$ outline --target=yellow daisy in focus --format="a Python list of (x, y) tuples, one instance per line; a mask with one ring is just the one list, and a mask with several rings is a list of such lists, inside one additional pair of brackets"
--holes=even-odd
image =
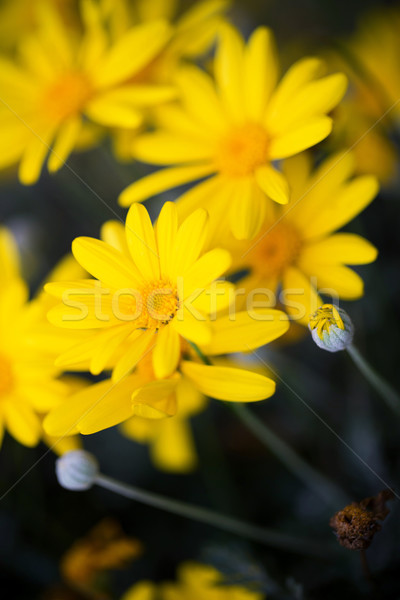
[(122, 600), (207, 600), (263, 600), (266, 596), (255, 589), (232, 583), (213, 567), (192, 562), (188, 562), (181, 565), (178, 572), (178, 581), (174, 583), (167, 583), (155, 584), (149, 581), (142, 581), (136, 584), (123, 595)]
[[(37, 314), (35, 304), (28, 302), (28, 289), (24, 281), (20, 278), (18, 253), (13, 238), (6, 229), (0, 227), (0, 408), (0, 444), (6, 429), (20, 443), (27, 446), (35, 446), (40, 440), (43, 434), (41, 422), (42, 415), (68, 397), (68, 394), (77, 389), (76, 382), (56, 379), (60, 371), (54, 367), (54, 358), (40, 352), (31, 343), (30, 335), (36, 325)], [(77, 441), (70, 438), (66, 444), (57, 446), (56, 450), (61, 453), (66, 449), (76, 447)], [(45, 441), (52, 442), (56, 441), (45, 436)]]
[(105, 127), (137, 128), (142, 122), (144, 108), (170, 100), (175, 94), (173, 87), (132, 82), (132, 77), (150, 63), (170, 38), (170, 28), (165, 21), (156, 21), (132, 27), (116, 41), (111, 44), (95, 4), (90, 2), (82, 2), (83, 33), (79, 35), (70, 31), (50, 3), (38, 3), (38, 27), (34, 34), (22, 38), (15, 63), (6, 57), (0, 57), (0, 81), (1, 93), (0, 112), (1, 134), (0, 169), (19, 162), (19, 176), (22, 183), (31, 184), (37, 180), (49, 151), (48, 166), (50, 172), (58, 171), (77, 145), (90, 124)]
[(372, 262), (376, 259), (377, 249), (360, 235), (334, 232), (345, 225), (361, 212), (373, 199), (379, 190), (376, 177), (366, 175), (352, 178), (354, 170), (354, 157), (350, 152), (333, 155), (317, 168), (313, 171), (310, 157), (305, 153), (284, 162), (283, 168), (292, 191), (291, 203), (285, 207), (279, 208), (272, 206), (256, 239), (247, 243), (235, 241), (232, 236), (225, 246), (232, 248), (234, 270), (248, 270), (249, 274), (237, 284), (244, 289), (241, 302), (250, 310), (254, 306), (276, 306), (278, 297), (281, 304), (294, 320), (304, 325), (308, 324), (309, 317), (322, 303), (317, 291), (330, 297), (351, 300), (359, 298), (363, 295), (363, 282), (360, 276), (346, 265), (360, 265)]
[[(284, 313), (270, 309), (249, 315), (245, 313), (225, 314), (232, 299), (232, 283), (214, 281), (230, 266), (230, 256), (226, 250), (215, 248), (203, 254), (202, 249), (209, 234), (208, 218), (204, 210), (200, 208), (178, 225), (176, 206), (167, 202), (163, 207), (154, 231), (146, 209), (140, 204), (133, 205), (129, 211), (123, 237), (119, 223), (107, 223), (102, 235), (109, 243), (89, 238), (77, 238), (73, 244), (73, 252), (80, 265), (99, 279), (47, 284), (46, 290), (64, 301), (51, 309), (48, 316), (52, 324), (68, 329), (85, 330), (90, 333), (83, 341), (64, 352), (57, 361), (57, 366), (73, 369), (77, 363), (87, 362), (94, 375), (113, 365), (112, 379), (103, 381), (77, 393), (47, 416), (44, 427), (50, 435), (61, 435), (79, 432), (89, 434), (122, 422), (132, 417), (159, 418), (176, 415), (180, 401), (184, 412), (187, 394), (199, 393), (219, 399), (240, 402), (256, 401), (272, 396), (276, 383), (262, 375), (241, 369), (202, 364), (191, 343), (197, 345), (206, 356), (253, 350), (287, 332), (288, 323)], [(195, 388), (194, 392), (188, 389), (187, 384)]]
[(179, 207), (182, 215), (186, 215), (195, 207), (204, 206), (216, 220), (228, 217), (232, 231), (238, 239), (253, 238), (261, 227), (266, 211), (267, 197), (283, 205), (290, 199), (288, 181), (272, 162), (298, 153), (322, 141), (331, 132), (332, 120), (326, 114), (338, 104), (346, 89), (346, 77), (340, 73), (321, 78), (323, 63), (315, 58), (303, 59), (292, 66), (279, 83), (278, 61), (272, 33), (264, 27), (256, 29), (246, 45), (238, 32), (231, 27), (225, 26), (221, 35), (215, 60), (215, 80), (195, 66), (182, 68), (175, 79), (180, 92), (181, 102), (157, 110), (159, 126), (154, 133), (138, 136), (133, 143), (133, 155), (141, 161), (157, 165), (174, 165), (170, 168), (157, 172), (134, 183), (121, 193), (120, 202), (123, 206), (146, 199), (171, 188), (210, 176), (208, 180), (197, 185), (180, 200)]

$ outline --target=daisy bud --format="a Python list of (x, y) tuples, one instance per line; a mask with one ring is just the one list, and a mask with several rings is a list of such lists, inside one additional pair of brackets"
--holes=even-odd
[(99, 473), (99, 466), (95, 457), (91, 454), (83, 450), (73, 450), (66, 453), (56, 460), (56, 473), (60, 485), (67, 489), (75, 491), (82, 491), (91, 488), (95, 481)]
[(330, 304), (324, 304), (310, 317), (309, 326), (313, 340), (322, 349), (332, 352), (344, 350), (352, 343), (354, 332), (354, 326), (348, 314), (342, 309)]

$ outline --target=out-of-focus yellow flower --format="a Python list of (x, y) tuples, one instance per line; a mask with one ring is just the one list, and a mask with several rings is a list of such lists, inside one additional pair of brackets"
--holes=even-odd
[[(42, 437), (41, 419), (43, 414), (55, 406), (77, 388), (77, 380), (57, 379), (60, 370), (54, 367), (54, 356), (39, 351), (32, 343), (32, 336), (37, 324), (36, 301), (28, 302), (28, 288), (19, 273), (19, 259), (17, 249), (11, 234), (5, 229), (1, 227), (0, 232), (0, 399), (1, 410), (0, 441), (6, 428), (16, 440), (27, 446), (35, 446)], [(68, 440), (67, 447), (76, 445), (76, 440)], [(57, 451), (63, 452), (62, 444)]]
[(158, 110), (159, 128), (153, 133), (138, 136), (134, 142), (133, 155), (140, 160), (157, 165), (174, 165), (131, 184), (120, 196), (120, 203), (125, 206), (150, 197), (165, 190), (212, 175), (207, 181), (199, 184), (180, 199), (179, 208), (182, 215), (187, 215), (194, 207), (203, 206), (217, 219), (228, 219), (234, 235), (240, 239), (254, 238), (261, 226), (268, 206), (267, 197), (279, 203), (288, 203), (289, 188), (286, 178), (272, 165), (272, 161), (293, 155), (322, 141), (331, 131), (332, 121), (326, 114), (339, 102), (346, 89), (346, 77), (340, 73), (320, 78), (323, 67), (322, 62), (311, 57), (294, 64), (278, 84), (279, 70), (272, 32), (263, 27), (256, 29), (246, 45), (238, 32), (230, 26), (224, 26), (215, 58), (215, 81), (197, 67), (184, 67), (177, 75), (176, 82), (180, 91), (181, 103)]
[(240, 585), (233, 585), (228, 581), (225, 580), (224, 576), (213, 567), (190, 562), (181, 564), (178, 573), (178, 581), (175, 583), (162, 583), (158, 585), (148, 581), (143, 581), (138, 583), (125, 593), (121, 600), (239, 600), (263, 600), (265, 595), (253, 589)]
[[(172, 27), (172, 34), (170, 40), (154, 59), (140, 72), (135, 75), (135, 81), (140, 82), (167, 84), (172, 84), (176, 70), (183, 60), (190, 60), (199, 57), (208, 50), (215, 39), (218, 31), (225, 20), (224, 13), (230, 4), (230, 0), (201, 0), (196, 2), (181, 15), (177, 16), (180, 3), (175, 0), (137, 0), (133, 2), (126, 0), (103, 0), (102, 5), (104, 15), (115, 38), (122, 36), (128, 27), (141, 23), (149, 23), (158, 19), (166, 19)], [(132, 160), (132, 145), (137, 132), (124, 129), (118, 129), (113, 131), (113, 148), (119, 160)], [(148, 120), (151, 124), (154, 121), (151, 109), (148, 113)]]
[(60, 568), (62, 574), (66, 581), (75, 588), (88, 591), (96, 590), (96, 578), (105, 571), (113, 569), (122, 569), (127, 567), (131, 561), (138, 557), (142, 552), (142, 544), (137, 540), (125, 535), (120, 526), (114, 519), (106, 518), (99, 523), (83, 538), (76, 541), (61, 559)]
[(258, 237), (250, 242), (240, 242), (231, 237), (225, 246), (231, 249), (233, 256), (233, 268), (237, 270), (248, 270), (249, 274), (238, 284), (246, 290), (242, 297), (248, 309), (254, 306), (276, 306), (277, 299), (276, 295), (281, 288), (279, 300), (295, 321), (307, 326), (310, 315), (322, 304), (316, 289), (334, 298), (339, 297), (348, 300), (357, 299), (363, 295), (363, 282), (360, 276), (346, 266), (366, 264), (375, 260), (378, 250), (361, 236), (349, 233), (333, 233), (362, 211), (372, 200), (378, 192), (378, 184), (375, 176), (360, 176), (353, 179), (354, 157), (348, 151), (327, 158), (317, 169), (312, 170), (310, 157), (306, 153), (286, 160), (283, 168), (292, 191), (291, 203), (284, 207), (272, 206), (265, 219)]
[[(3, 0), (0, 4), (0, 49), (9, 51), (15, 48), (22, 36), (30, 34), (37, 24), (37, 15), (36, 11), (38, 3), (43, 2), (43, 0)], [(51, 0), (67, 25), (70, 24), (73, 28), (76, 24), (76, 15), (75, 10), (76, 0)]]
[[(230, 256), (226, 250), (215, 248), (203, 254), (203, 248), (209, 233), (207, 212), (200, 208), (178, 225), (176, 206), (172, 203), (165, 203), (154, 231), (146, 209), (140, 204), (133, 205), (128, 214), (124, 233), (118, 223), (109, 222), (103, 235), (111, 244), (89, 238), (77, 238), (73, 244), (73, 253), (80, 264), (90, 273), (98, 278), (72, 282), (47, 284), (46, 290), (63, 301), (49, 312), (49, 320), (59, 327), (91, 331), (84, 342), (70, 349), (58, 359), (57, 364), (65, 368), (81, 361), (88, 361), (92, 373), (97, 374), (104, 370), (109, 362), (114, 363), (112, 379), (92, 386), (75, 395), (46, 418), (45, 427), (49, 434), (62, 435), (67, 431), (88, 434), (122, 422), (134, 415), (155, 418), (174, 415), (177, 411), (176, 393), (181, 377), (185, 377), (203, 394), (219, 399), (242, 402), (260, 400), (274, 394), (275, 384), (267, 377), (240, 369), (201, 364), (189, 343), (197, 344), (207, 356), (252, 350), (284, 334), (289, 326), (283, 312), (268, 309), (251, 315), (244, 312), (220, 316), (220, 310), (226, 310), (231, 301), (232, 283), (214, 282), (230, 265)], [(146, 357), (151, 354), (150, 365)]]
[(224, 13), (230, 4), (230, 0), (201, 0), (196, 2), (181, 15), (177, 16), (180, 3), (176, 0), (136, 0), (132, 3), (128, 0), (103, 0), (103, 11), (109, 20), (111, 29), (116, 38), (125, 33), (128, 28), (139, 23), (149, 23), (153, 21), (163, 19), (171, 23), (172, 33), (170, 40), (150, 64), (146, 66), (142, 73), (137, 73), (136, 78), (154, 82), (163, 83), (171, 82), (177, 65), (182, 58), (188, 59), (197, 57), (209, 49), (217, 34), (220, 27), (225, 21)]
[(389, 184), (395, 177), (398, 157), (398, 152), (390, 137), (393, 130), (399, 128), (400, 120), (400, 71), (398, 60), (400, 53), (399, 31), (400, 27), (400, 11), (396, 9), (386, 9), (367, 14), (362, 20), (354, 35), (342, 43), (341, 52), (336, 51), (328, 53), (328, 59), (331, 65), (345, 71), (350, 81), (348, 95), (336, 110), (333, 134), (328, 141), (337, 147), (352, 147), (355, 158), (356, 171), (359, 173), (374, 174), (385, 184)]
[(51, 173), (59, 169), (77, 145), (89, 122), (102, 128), (109, 127), (137, 128), (142, 122), (144, 108), (170, 100), (175, 94), (173, 87), (133, 81), (134, 76), (145, 68), (166, 44), (171, 34), (169, 24), (162, 20), (142, 24), (131, 28), (117, 40), (111, 43), (95, 3), (90, 0), (82, 3), (83, 32), (80, 36), (72, 35), (50, 3), (44, 2), (37, 5), (39, 25), (34, 34), (24, 37), (18, 47), (18, 59), (14, 62), (4, 57), (0, 59), (0, 79), (1, 95), (0, 112), (1, 132), (0, 168), (19, 162), (19, 177), (24, 184), (31, 184), (37, 180), (50, 149), (48, 167)]

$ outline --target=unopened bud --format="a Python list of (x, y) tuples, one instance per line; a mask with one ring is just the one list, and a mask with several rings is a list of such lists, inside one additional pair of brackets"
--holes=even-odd
[(322, 349), (332, 352), (344, 350), (352, 343), (354, 332), (354, 326), (348, 314), (342, 309), (330, 304), (324, 304), (310, 317), (309, 326), (313, 340)]
[(95, 457), (91, 454), (83, 450), (75, 450), (68, 452), (56, 460), (56, 474), (60, 485), (67, 489), (77, 491), (83, 491), (92, 487), (99, 473), (99, 466)]

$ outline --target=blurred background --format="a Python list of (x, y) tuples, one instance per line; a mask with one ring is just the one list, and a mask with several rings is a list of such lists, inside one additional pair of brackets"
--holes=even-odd
[[(208, 527), (132, 502), (98, 488), (82, 493), (67, 492), (58, 485), (54, 471), (55, 456), (44, 444), (28, 450), (6, 434), (0, 454), (0, 587), (3, 598), (48, 600), (90, 598), (119, 598), (134, 583), (143, 579), (158, 581), (174, 579), (178, 564), (189, 559), (207, 562), (227, 574), (251, 572), (268, 598), (363, 598), (372, 593), (363, 575), (358, 553), (338, 547), (337, 556), (310, 557), (256, 545)], [(254, 405), (251, 409), (303, 457), (343, 487), (354, 502), (377, 493), (388, 485), (400, 491), (400, 442), (398, 421), (364, 380), (345, 353), (330, 354), (319, 350), (308, 335), (270, 346), (260, 353), (282, 380), (271, 400)], [(327, 506), (300, 482), (248, 432), (224, 403), (211, 400), (206, 410), (191, 419), (199, 466), (190, 474), (163, 473), (152, 464), (147, 446), (125, 438), (114, 428), (84, 438), (84, 447), (97, 456), (103, 473), (150, 490), (207, 506), (267, 527), (313, 539), (335, 541), (328, 521), (338, 507)], [(112, 218), (125, 218), (126, 211), (118, 206), (116, 198), (128, 184), (151, 170), (142, 164), (116, 162), (108, 138), (93, 150), (73, 154), (65, 167), (53, 176), (44, 171), (38, 183), (28, 188), (19, 183), (14, 168), (0, 174), (0, 221), (14, 233), (21, 251), (24, 274), (34, 294), (59, 259), (70, 251), (71, 241), (78, 235), (98, 237), (102, 223)], [(399, 390), (399, 264), (400, 184), (397, 172), (400, 132), (389, 125), (384, 132), (390, 146), (391, 173), (383, 175), (380, 196), (345, 229), (365, 236), (380, 250), (377, 262), (359, 269), (365, 282), (365, 296), (359, 301), (342, 304), (355, 323), (357, 347), (382, 374)], [(357, 34), (367, 15), (400, 9), (396, 2), (319, 0), (235, 0), (228, 15), (246, 36), (261, 23), (274, 29), (284, 68), (303, 55), (323, 55), (336, 64), (346, 59), (345, 45)], [(96, 534), (107, 539), (107, 526), (117, 536), (127, 536), (131, 541), (121, 565), (111, 564), (80, 580), (75, 571), (65, 567), (65, 555), (76, 542), (105, 519), (111, 519)], [(385, 599), (400, 597), (400, 510), (397, 501), (390, 503), (391, 512), (366, 555)], [(163, 201), (177, 197), (178, 190), (146, 204), (155, 218)], [(341, 135), (340, 126), (317, 151), (322, 155)], [(0, 1), (0, 14), (15, 0)], [(182, 12), (194, 2), (180, 2)], [(338, 108), (338, 124), (344, 117)], [(3, 45), (11, 44), (4, 33)]]

